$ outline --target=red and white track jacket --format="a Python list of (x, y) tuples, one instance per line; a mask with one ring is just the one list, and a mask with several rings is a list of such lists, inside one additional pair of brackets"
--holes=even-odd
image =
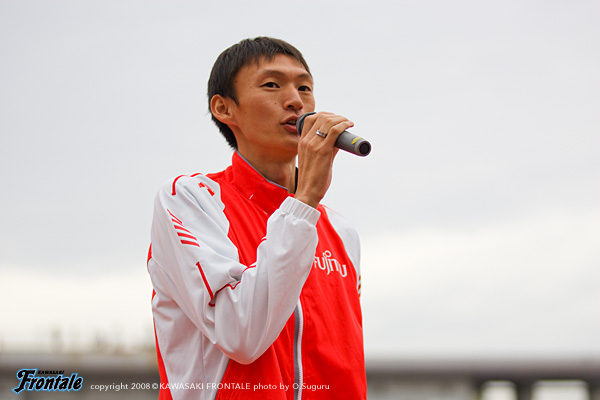
[(363, 399), (367, 397), (360, 302), (359, 242), (356, 234), (339, 215), (321, 206), (316, 210), (290, 196), (286, 189), (266, 180), (235, 152), (232, 165), (218, 174), (182, 176), (165, 185), (156, 197), (148, 267), (154, 289), (152, 301), (161, 383), (160, 399)]

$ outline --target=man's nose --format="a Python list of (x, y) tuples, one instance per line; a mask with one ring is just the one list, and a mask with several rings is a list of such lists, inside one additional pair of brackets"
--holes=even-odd
[(303, 109), (304, 103), (301, 98), (300, 94), (296, 88), (291, 88), (287, 90), (286, 89), (285, 94), (284, 107), (292, 109)]

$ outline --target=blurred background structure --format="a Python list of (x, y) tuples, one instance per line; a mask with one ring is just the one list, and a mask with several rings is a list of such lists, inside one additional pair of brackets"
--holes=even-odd
[[(436, 399), (453, 400), (600, 400), (600, 359), (436, 359), (420, 359), (408, 360), (371, 360), (367, 363), (368, 395), (369, 400), (432, 400)], [(158, 398), (159, 379), (154, 351), (129, 354), (115, 352), (76, 354), (72, 353), (26, 354), (0, 353), (0, 392), (5, 400), (14, 399), (51, 399), (58, 394), (50, 392), (32, 392), (10, 393), (19, 383), (14, 374), (25, 365), (34, 366), (40, 370), (64, 370), (66, 376), (75, 373), (84, 378), (84, 388), (78, 392), (59, 393), (59, 399), (131, 399), (148, 400)], [(101, 384), (105, 389), (99, 390)]]

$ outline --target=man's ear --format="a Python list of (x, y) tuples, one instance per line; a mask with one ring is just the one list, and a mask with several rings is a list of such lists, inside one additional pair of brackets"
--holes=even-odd
[(218, 94), (211, 97), (210, 108), (212, 113), (215, 118), (224, 124), (229, 125), (234, 122), (233, 117), (233, 113), (235, 105), (235, 101), (228, 97), (224, 97)]

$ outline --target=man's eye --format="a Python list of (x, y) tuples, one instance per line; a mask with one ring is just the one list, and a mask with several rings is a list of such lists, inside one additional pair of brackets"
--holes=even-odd
[(276, 88), (279, 86), (274, 82), (268, 82), (262, 85), (265, 87), (272, 88)]
[(311, 87), (307, 86), (301, 86), (297, 89), (300, 91), (310, 92), (312, 91)]

